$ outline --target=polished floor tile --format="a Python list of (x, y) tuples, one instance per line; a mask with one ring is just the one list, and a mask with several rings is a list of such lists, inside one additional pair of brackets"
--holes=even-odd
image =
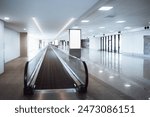
[(147, 58), (143, 57), (138, 57), (120, 54), (115, 53), (111, 53), (93, 50), (86, 49), (82, 49), (82, 57), (81, 57), (88, 65), (89, 73), (93, 75), (97, 78), (101, 80), (118, 90), (134, 99), (149, 99), (150, 97), (150, 74), (149, 70), (150, 66), (150, 59), (148, 56)]

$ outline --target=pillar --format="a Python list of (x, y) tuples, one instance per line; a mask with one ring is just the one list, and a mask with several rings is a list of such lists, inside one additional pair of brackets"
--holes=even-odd
[(27, 33), (25, 32), (21, 32), (20, 35), (20, 57), (27, 57)]

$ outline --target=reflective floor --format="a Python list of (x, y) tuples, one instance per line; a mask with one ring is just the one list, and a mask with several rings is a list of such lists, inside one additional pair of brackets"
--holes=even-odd
[(93, 50), (86, 49), (82, 49), (82, 57), (81, 57), (88, 65), (89, 73), (93, 75), (97, 78), (103, 81), (108, 84), (114, 88), (131, 97), (134, 99), (150, 99), (150, 74), (149, 69), (150, 71), (150, 58), (138, 57), (120, 54), (111, 53)]

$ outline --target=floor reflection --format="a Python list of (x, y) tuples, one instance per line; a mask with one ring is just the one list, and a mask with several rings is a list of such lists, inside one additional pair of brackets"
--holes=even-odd
[(85, 60), (88, 65), (89, 72), (96, 77), (110, 85), (124, 93), (134, 98), (135, 99), (148, 99), (150, 96), (150, 71), (149, 73), (150, 65), (150, 58), (138, 57), (120, 54), (104, 52), (100, 51), (86, 49), (82, 49), (82, 59)]

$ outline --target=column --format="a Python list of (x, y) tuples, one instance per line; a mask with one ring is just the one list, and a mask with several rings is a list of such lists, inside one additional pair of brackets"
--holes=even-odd
[(107, 51), (107, 36), (105, 36), (105, 51)]
[(100, 37), (100, 51), (102, 51), (102, 37)]
[(108, 39), (108, 53), (109, 51), (110, 46), (109, 48), (110, 45), (109, 40), (109, 35), (107, 39)]
[(112, 41), (113, 36), (111, 34), (111, 53), (112, 51), (112, 44), (113, 46)]
[(116, 35), (114, 35), (114, 51), (116, 54), (117, 49), (116, 51)]
[(103, 52), (104, 50), (104, 35), (103, 37)]
[(120, 34), (118, 34), (118, 53), (120, 53)]
[(20, 57), (27, 57), (27, 33), (25, 32), (21, 32), (20, 35)]

